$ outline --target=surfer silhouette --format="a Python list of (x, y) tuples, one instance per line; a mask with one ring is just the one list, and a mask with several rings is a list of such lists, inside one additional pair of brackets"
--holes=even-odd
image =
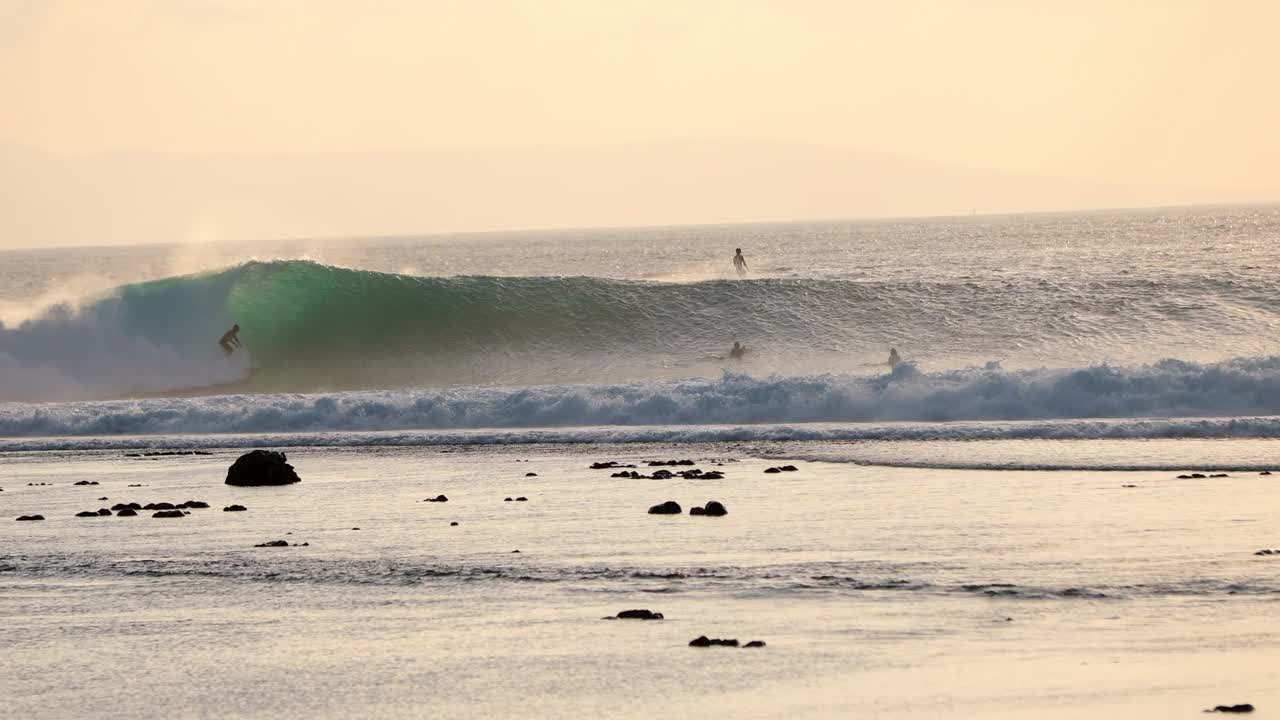
[(218, 342), (227, 356), (230, 356), (236, 348), (243, 347), (238, 337), (239, 328), (238, 324), (233, 324), (232, 328), (222, 335)]
[(896, 348), (890, 348), (888, 359), (886, 364), (892, 369), (902, 362), (902, 360)]
[(745, 277), (748, 267), (745, 258), (742, 254), (741, 248), (737, 248), (734, 256), (733, 257), (733, 263), (739, 277)]
[(735, 341), (733, 346), (728, 354), (728, 359), (739, 360), (743, 359), (747, 351), (746, 347), (742, 345), (737, 341)]

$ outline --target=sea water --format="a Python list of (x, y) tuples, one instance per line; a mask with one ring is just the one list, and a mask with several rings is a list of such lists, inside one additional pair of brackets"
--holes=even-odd
[[(1170, 717), (1237, 702), (1277, 706), (1276, 557), (1253, 553), (1280, 545), (1275, 443), (1280, 427), (1280, 360), (1272, 353), (1280, 208), (1236, 207), (997, 217), (0, 252), (0, 508), (46, 521), (0, 523), (0, 687), (8, 712), (26, 717), (651, 717), (655, 715), (774, 717)], [(229, 463), (256, 446), (286, 450), (304, 482), (279, 489), (224, 486)], [(651, 475), (647, 461), (680, 458), (725, 473), (723, 480), (618, 478), (589, 464), (612, 459)], [(74, 516), (119, 502), (180, 502), (194, 498), (214, 506), (180, 518)], [(730, 509), (724, 518), (648, 515), (648, 506), (673, 499), (686, 508), (716, 499)], [(768, 642), (764, 649), (688, 648), (701, 634)], [(225, 358), (215, 340), (237, 321), (247, 350)], [(664, 621), (601, 621), (633, 606), (665, 613)], [(729, 258), (742, 246), (752, 271), (739, 280)], [(734, 340), (751, 348), (741, 363), (723, 359)], [(892, 370), (882, 363), (893, 346), (909, 362)], [(295, 547), (255, 548), (281, 538)]]

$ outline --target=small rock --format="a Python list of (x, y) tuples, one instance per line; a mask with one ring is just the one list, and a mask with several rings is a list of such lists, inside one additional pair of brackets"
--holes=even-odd
[(137, 512), (131, 508), (125, 507), (116, 512), (116, 517), (129, 517), (136, 516)]
[(513, 498), (511, 497), (505, 497), (504, 500), (504, 502), (509, 502), (513, 501)]
[(680, 514), (683, 512), (681, 506), (674, 501), (669, 500), (661, 504), (649, 507), (648, 514)]
[(521, 553), (522, 552), (518, 549), (516, 549), (511, 551), (511, 554)]
[(537, 473), (535, 472), (527, 472), (524, 477), (537, 477)]
[(633, 609), (619, 612), (615, 617), (619, 619), (659, 620), (665, 619), (663, 614), (653, 612), (647, 609)]
[(450, 523), (450, 526), (458, 526), (459, 524), (458, 522), (454, 521)]
[(690, 510), (690, 515), (709, 516), (721, 517), (727, 514), (727, 510), (722, 504), (713, 500), (706, 503), (705, 507), (695, 507)]
[(96, 512), (100, 516), (108, 516), (112, 515), (112, 511), (106, 508), (101, 508)]
[(73, 483), (77, 486), (96, 485), (100, 484), (96, 481), (91, 481), (83, 480)]
[(424, 502), (448, 502), (448, 498), (445, 495), (441, 494), (433, 498), (429, 498), (424, 500)]
[(770, 467), (762, 471), (766, 474), (775, 474), (783, 472), (779, 467)]
[(754, 648), (765, 647), (766, 643), (764, 641), (754, 640), (747, 643), (742, 647), (747, 648)]
[(182, 507), (194, 509), (202, 509), (210, 507), (207, 502), (200, 501), (188, 500), (178, 507)]
[(45, 519), (44, 516), (36, 514), (38, 515), (26, 515), (20, 516), (15, 519), (18, 521), (41, 521)]
[(709, 638), (705, 636), (700, 636), (689, 642), (689, 646), (694, 647), (708, 647), (715, 646), (736, 647), (740, 646), (737, 639), (727, 639)]
[(1244, 713), (1252, 713), (1255, 709), (1253, 705), (1248, 703), (1243, 704), (1239, 704), (1227, 706), (1228, 705), (1220, 705), (1216, 706), (1211, 710), (1207, 710), (1204, 712)]
[(528, 498), (524, 496), (519, 496), (515, 498), (516, 503), (517, 502), (527, 502)]
[(1255, 552), (1254, 555), (1261, 556), (1280, 555), (1280, 549), (1267, 548)]
[(99, 517), (98, 513), (93, 511), (83, 511), (76, 513), (75, 517)]
[(245, 511), (248, 509), (246, 507), (238, 504), (235, 504), (224, 507), (223, 510), (225, 512), (232, 512)]
[(1125, 484), (1120, 487), (1124, 488), (1134, 488), (1139, 487), (1135, 484)]
[(255, 548), (276, 547), (288, 547), (289, 543), (284, 540), (277, 540), (273, 541), (269, 541), (265, 543), (259, 544), (254, 545)]
[(161, 510), (153, 513), (152, 518), (165, 518), (184, 517), (184, 513), (180, 510), (173, 509), (175, 510)]
[(109, 498), (105, 496), (101, 497), (99, 497), (98, 500), (103, 501), (108, 500)]
[(1261, 476), (1268, 476), (1272, 474), (1271, 471), (1262, 471), (1258, 474)]
[(1213, 474), (1209, 475), (1209, 478), (1221, 478), (1228, 477), (1230, 476), (1226, 473), (1220, 473), (1216, 474)]

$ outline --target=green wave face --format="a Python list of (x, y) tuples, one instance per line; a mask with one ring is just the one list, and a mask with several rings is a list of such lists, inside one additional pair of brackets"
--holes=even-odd
[[(215, 341), (236, 322), (254, 368), (246, 389), (300, 391), (413, 386), (510, 385), (569, 382), (601, 382), (715, 375), (727, 349), (737, 340), (752, 348), (744, 371), (793, 375), (861, 368), (896, 344), (908, 358), (930, 357), (949, 367), (1018, 355), (1036, 362), (1089, 363), (1107, 357), (1117, 348), (1146, 348), (1177, 357), (1179, 344), (1227, 334), (1257, 337), (1275, 318), (1258, 310), (1224, 318), (1221, 308), (1248, 298), (1276, 296), (1274, 288), (1215, 283), (1194, 277), (1168, 283), (1154, 292), (1148, 280), (1108, 280), (1086, 288), (1060, 287), (1035, 280), (976, 283), (889, 283), (799, 279), (662, 283), (571, 277), (417, 277), (331, 267), (307, 261), (250, 262), (216, 273), (171, 278), (124, 287), (91, 309), (96, 322), (142, 338), (171, 354), (222, 363)], [(14, 336), (12, 352), (21, 354), (30, 343)]]

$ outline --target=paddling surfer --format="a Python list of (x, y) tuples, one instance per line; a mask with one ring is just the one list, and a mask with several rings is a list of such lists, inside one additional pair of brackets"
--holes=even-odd
[(222, 335), (218, 342), (226, 355), (230, 356), (236, 348), (241, 348), (242, 344), (238, 337), (239, 328), (238, 324), (233, 324), (232, 328)]

